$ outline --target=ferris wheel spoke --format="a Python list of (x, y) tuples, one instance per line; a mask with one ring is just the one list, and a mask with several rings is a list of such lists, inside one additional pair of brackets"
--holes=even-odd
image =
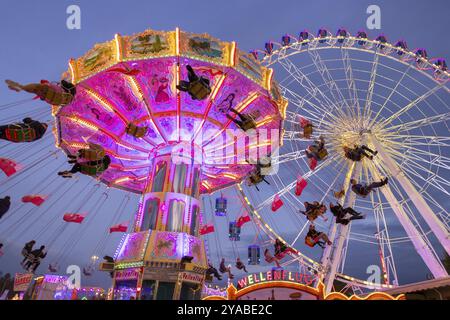
[[(407, 152), (403, 153), (399, 151), (391, 152), (394, 156), (398, 158), (403, 162), (404, 159), (408, 159), (411, 161), (407, 164), (413, 165), (418, 164), (419, 161), (423, 163), (428, 163), (428, 164), (446, 169), (450, 169), (450, 158), (445, 156), (428, 151), (419, 149), (412, 146), (407, 146)], [(429, 169), (428, 172), (433, 173)], [(405, 144), (401, 144), (402, 146)]]
[[(312, 116), (319, 121), (324, 118), (324, 113), (332, 117), (332, 112), (326, 112), (326, 108), (325, 108), (320, 105), (318, 105), (307, 99), (308, 96), (303, 97), (286, 87), (281, 86), (281, 91), (285, 97), (288, 98), (289, 102), (295, 105), (300, 109), (308, 113)], [(305, 103), (313, 107), (315, 111), (309, 110), (311, 108), (306, 108)]]
[(281, 154), (272, 158), (272, 165), (279, 165), (281, 164), (306, 158), (305, 151), (303, 150), (299, 150), (301, 151), (296, 151), (289, 153)]
[[(341, 55), (344, 68), (346, 81), (350, 99), (352, 103), (353, 108), (350, 108), (350, 112), (352, 112), (355, 117), (360, 118), (360, 107), (357, 87), (356, 86), (356, 82), (353, 74), (353, 70), (351, 60), (349, 54), (349, 50), (344, 49), (344, 46), (341, 50)], [(356, 113), (354, 112), (356, 108)]]
[[(307, 179), (315, 175), (334, 161), (335, 156), (330, 156), (330, 157), (326, 159), (321, 163), (320, 163), (314, 171), (309, 171), (305, 174), (303, 176), (304, 179)], [(294, 188), (296, 184), (296, 180), (295, 180), (287, 185), (276, 194), (281, 197), (283, 195), (289, 192)], [(264, 200), (260, 203), (256, 209), (259, 211), (260, 210), (270, 205), (275, 197), (275, 195), (273, 195), (268, 198)], [(296, 176), (295, 179), (297, 178)]]
[(440, 136), (412, 135), (396, 135), (392, 137), (394, 138), (392, 139), (403, 139), (400, 143), (404, 144), (419, 145), (431, 146), (440, 147), (449, 147), (450, 145), (450, 137), (446, 136)]
[[(329, 91), (333, 97), (336, 105), (339, 101), (343, 101), (346, 105), (349, 110), (350, 108), (347, 102), (347, 99), (345, 99), (340, 89), (334, 80), (328, 68), (317, 50), (310, 50), (308, 52), (317, 70), (321, 76)], [(343, 109), (339, 108), (338, 111)]]
[(280, 61), (280, 65), (288, 72), (289, 72), (299, 85), (306, 91), (307, 91), (311, 98), (314, 98), (318, 103), (321, 107), (323, 105), (326, 110), (326, 106), (332, 107), (337, 110), (340, 108), (326, 95), (321, 91), (319, 87), (314, 84), (290, 59), (286, 58), (284, 60)]
[(431, 204), (439, 209), (439, 211), (436, 210), (436, 214), (441, 220), (444, 224), (449, 232), (450, 232), (450, 215), (448, 214), (448, 210), (442, 207), (439, 203), (439, 202), (434, 199), (431, 195), (431, 194), (424, 190), (423, 194), (424, 198), (428, 200)]
[(405, 71), (403, 72), (401, 77), (400, 78), (396, 83), (396, 84), (388, 96), (384, 101), (380, 108), (376, 114), (372, 119), (370, 124), (369, 127), (372, 127), (374, 123), (375, 123), (382, 112), (386, 106), (388, 102), (390, 102), (392, 97), (397, 91), (398, 88), (408, 73), (412, 66), (412, 64), (409, 64)]
[(421, 118), (422, 119), (415, 120), (408, 122), (389, 127), (386, 128), (386, 131), (390, 131), (403, 132), (421, 128), (421, 127), (435, 124), (443, 122), (450, 120), (450, 112), (446, 112), (448, 113), (445, 113), (433, 116)]
[(443, 83), (434, 87), (415, 99), (393, 114), (383, 121), (381, 122), (381, 126), (384, 127), (391, 123), (393, 121), (398, 118), (404, 113), (408, 111), (412, 108), (416, 106), (423, 101), (430, 97), (430, 96), (434, 94), (443, 87), (444, 87), (445, 83)]
[[(363, 117), (364, 120), (369, 118), (371, 111), (372, 104), (373, 98), (373, 94), (376, 82), (377, 73), (379, 58), (379, 54), (375, 54), (374, 59), (372, 65), (372, 69), (370, 75), (369, 86), (368, 84), (367, 94), (364, 106)], [(368, 124), (365, 125), (368, 126)]]
[[(406, 165), (404, 168), (405, 174), (409, 177), (407, 178), (415, 177), (420, 180), (426, 183), (427, 186), (430, 186), (442, 192), (448, 196), (450, 195), (449, 188), (450, 190), (450, 185), (449, 181), (433, 173), (429, 176), (431, 177), (424, 178), (422, 174), (418, 173), (415, 168), (411, 168), (411, 167)], [(420, 190), (422, 187), (413, 179), (411, 179), (413, 184)]]

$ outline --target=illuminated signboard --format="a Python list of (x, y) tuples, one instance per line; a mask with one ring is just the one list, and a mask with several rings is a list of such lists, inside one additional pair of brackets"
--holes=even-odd
[(135, 269), (131, 269), (116, 271), (115, 278), (117, 280), (130, 280), (139, 278), (140, 270), (139, 268), (133, 268)]
[(33, 278), (33, 274), (31, 273), (26, 273), (24, 274), (20, 273), (16, 273), (14, 279), (14, 291), (20, 292), (25, 291), (26, 291)]
[(251, 274), (239, 280), (237, 286), (238, 289), (241, 289), (247, 286), (263, 282), (278, 281), (287, 281), (294, 282), (307, 285), (311, 285), (314, 281), (315, 277), (311, 275), (302, 273), (282, 270), (270, 270), (270, 271)]
[(180, 280), (190, 282), (199, 283), (203, 281), (203, 275), (196, 274), (184, 272), (182, 273), (180, 273), (179, 278)]

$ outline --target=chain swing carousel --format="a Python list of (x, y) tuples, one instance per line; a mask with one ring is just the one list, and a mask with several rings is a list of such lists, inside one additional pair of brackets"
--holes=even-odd
[[(76, 155), (79, 150), (100, 146), (110, 158), (110, 166), (97, 177), (108, 186), (142, 194), (139, 209), (135, 217), (132, 231), (122, 239), (113, 261), (101, 264), (104, 271), (113, 271), (114, 292), (115, 298), (168, 299), (199, 298), (206, 271), (209, 267), (203, 242), (199, 237), (200, 206), (199, 197), (238, 183), (254, 171), (256, 165), (239, 159), (236, 152), (226, 153), (225, 142), (231, 136), (231, 145), (235, 145), (234, 137), (249, 129), (265, 129), (276, 137), (259, 137), (255, 144), (246, 144), (240, 152), (261, 157), (271, 154), (269, 138), (279, 141), (286, 102), (282, 99), (272, 78), (272, 70), (263, 67), (249, 55), (239, 50), (234, 42), (223, 42), (204, 34), (192, 34), (177, 30), (169, 32), (148, 31), (132, 36), (116, 36), (112, 41), (97, 45), (83, 57), (70, 61), (70, 67), (64, 78), (76, 86), (77, 92), (74, 100), (62, 107), (52, 106), (56, 121), (55, 132), (58, 146), (70, 156)], [(192, 85), (195, 81), (203, 81), (204, 87)], [(96, 176), (94, 167), (92, 172), (83, 172), (89, 175)], [(246, 115), (253, 115), (250, 121), (246, 121)]]

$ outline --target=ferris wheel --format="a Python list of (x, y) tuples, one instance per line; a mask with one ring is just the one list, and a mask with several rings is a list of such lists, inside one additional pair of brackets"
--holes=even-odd
[[(284, 126), (284, 144), (272, 161), (278, 165), (278, 170), (268, 178), (270, 183), (260, 193), (251, 187), (238, 185), (238, 188), (257, 224), (273, 239), (279, 239), (299, 251), (282, 265), (299, 262), (319, 274), (330, 291), (335, 279), (362, 288), (377, 289), (390, 287), (403, 283), (398, 274), (398, 251), (392, 248), (400, 244), (416, 251), (435, 279), (448, 275), (439, 256), (450, 252), (448, 200), (449, 192), (450, 139), (448, 121), (450, 117), (450, 93), (447, 83), (449, 76), (444, 59), (430, 59), (425, 49), (410, 50), (404, 40), (391, 44), (383, 34), (371, 41), (362, 30), (354, 36), (344, 29), (339, 29), (335, 35), (321, 28), (316, 36), (305, 30), (297, 37), (289, 35), (283, 36), (280, 43), (267, 42), (263, 51), (253, 51), (254, 58), (261, 60), (263, 65), (274, 69), (283, 95), (289, 101)], [(303, 201), (336, 202), (366, 214), (365, 219), (344, 225), (335, 223), (333, 216), (326, 221), (316, 220), (316, 224), (334, 243), (323, 250), (307, 248), (302, 242), (308, 230), (309, 221), (298, 212), (304, 208)], [(382, 271), (382, 282), (375, 283), (347, 274), (346, 270), (355, 260), (350, 248), (359, 248), (359, 252), (374, 252), (377, 257), (360, 258), (380, 264)], [(324, 139), (328, 154), (313, 171), (304, 150), (320, 136)], [(368, 183), (384, 178), (389, 177), (389, 184), (373, 191), (366, 197), (359, 197), (351, 191), (351, 179)], [(378, 152), (375, 156), (356, 162), (345, 158), (344, 146), (364, 145)], [(307, 185), (302, 196), (296, 195), (296, 189), (302, 181)], [(313, 125), (313, 134), (303, 132), (305, 122)]]

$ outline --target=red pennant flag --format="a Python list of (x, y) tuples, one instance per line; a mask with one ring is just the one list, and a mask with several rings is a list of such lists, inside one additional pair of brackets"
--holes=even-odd
[(240, 227), (251, 220), (250, 217), (251, 216), (246, 215), (248, 216), (243, 216), (239, 217), (236, 223), (236, 226), (239, 227)]
[(274, 200), (273, 200), (271, 208), (273, 212), (277, 211), (281, 206), (283, 206), (284, 203), (283, 202), (279, 196), (278, 193), (276, 196), (275, 194)]
[(307, 186), (307, 182), (303, 177), (299, 176), (297, 180), (296, 185), (295, 194), (300, 197), (303, 191), (306, 187)]
[(7, 177), (9, 177), (14, 174), (19, 170), (20, 170), (21, 166), (14, 161), (6, 158), (0, 158), (0, 169), (5, 173)]
[(202, 227), (199, 231), (200, 236), (201, 235), (205, 235), (211, 233), (215, 231), (214, 225), (211, 225), (207, 224), (203, 226)]
[(83, 221), (85, 217), (85, 214), (68, 213), (63, 215), (63, 220), (70, 223), (76, 223), (81, 224)]
[(109, 231), (110, 233), (117, 232), (126, 232), (128, 228), (128, 225), (125, 223), (121, 223), (110, 227)]
[(309, 163), (309, 166), (311, 170), (315, 170), (315, 169), (317, 166), (318, 161), (314, 158), (310, 158), (308, 159)]
[(31, 203), (37, 206), (39, 206), (46, 200), (47, 196), (39, 195), (27, 195), (23, 197), (22, 198), (22, 202), (27, 203)]

